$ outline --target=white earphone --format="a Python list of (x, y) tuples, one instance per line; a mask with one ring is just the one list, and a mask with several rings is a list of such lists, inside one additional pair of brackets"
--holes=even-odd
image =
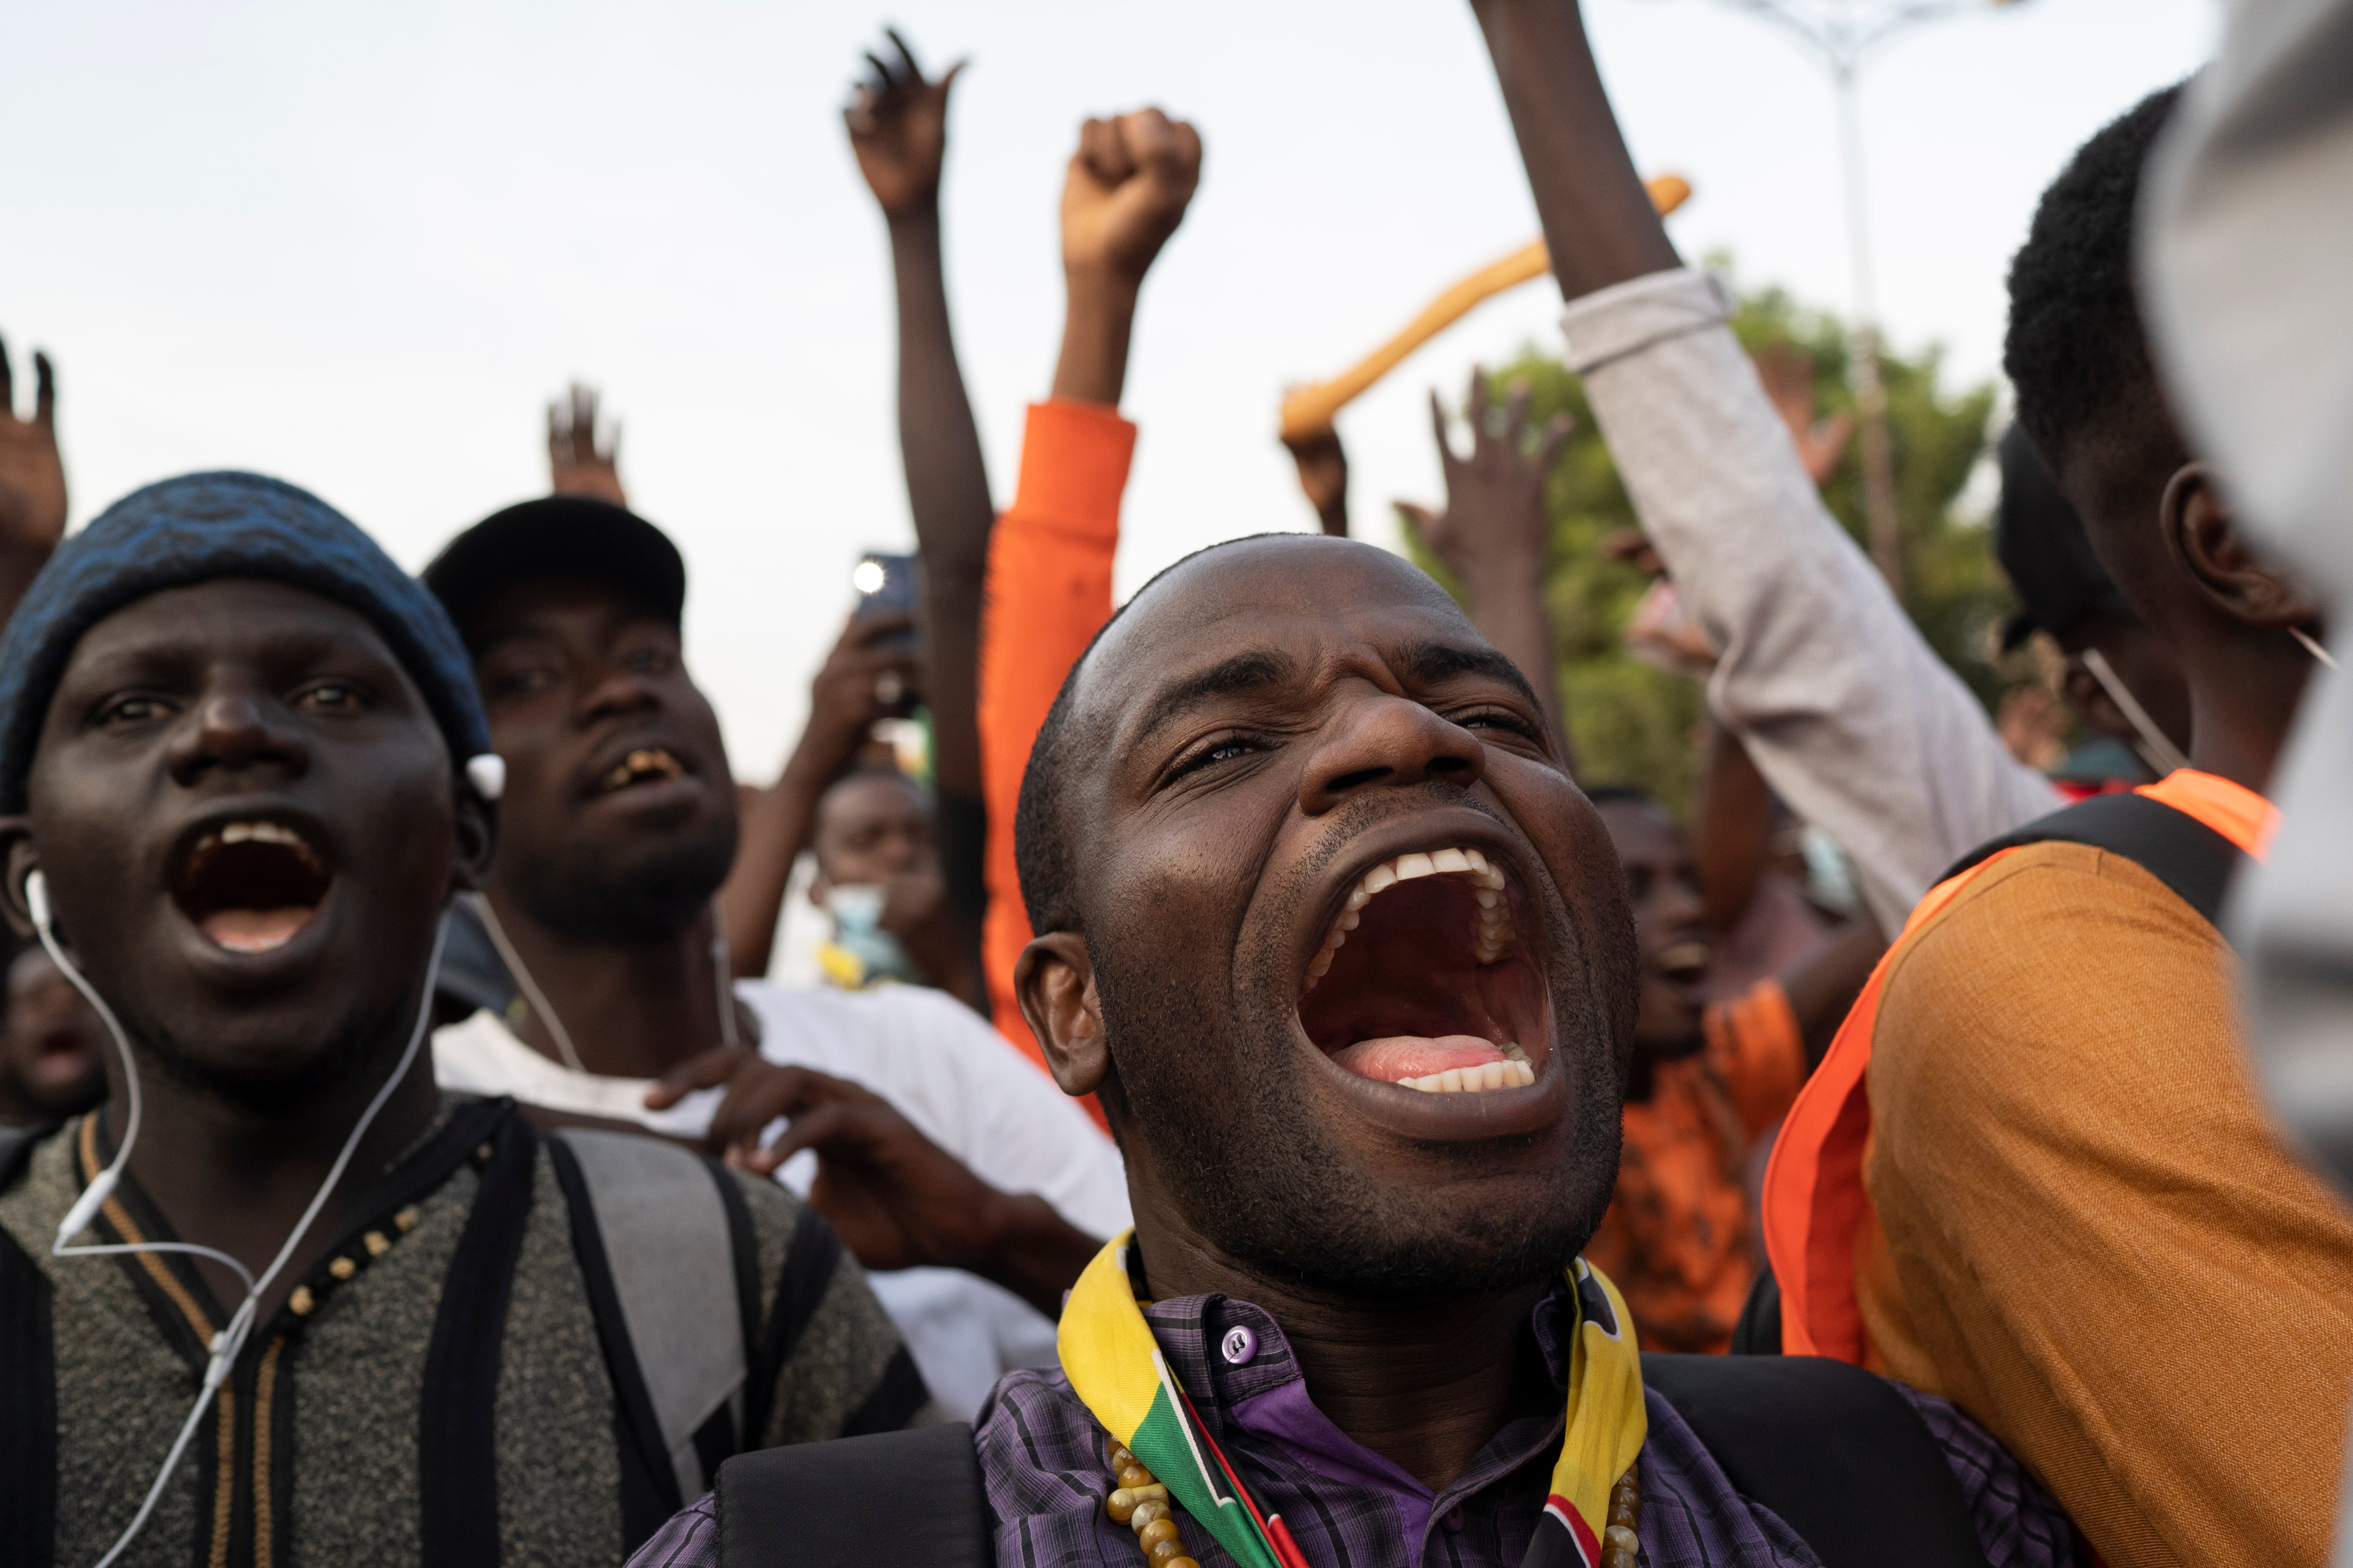
[[(24, 880), (25, 901), (43, 947), (66, 978), (98, 1011), (120, 1056), (126, 1083), (127, 1111), (122, 1142), (113, 1161), (94, 1178), (60, 1223), (50, 1254), (58, 1258), (174, 1251), (212, 1258), (234, 1271), (247, 1285), (246, 1294), (226, 1326), (214, 1336), (201, 1391), (133, 1521), (94, 1568), (111, 1568), (143, 1528), (219, 1387), (226, 1380), (254, 1324), (259, 1300), (290, 1258), (339, 1183), (361, 1140), (396, 1086), (407, 1076), (426, 1036), (447, 927), (438, 920), (417, 1022), (399, 1062), (358, 1120), (326, 1177), (269, 1268), (257, 1279), (239, 1259), (216, 1249), (188, 1243), (146, 1243), (70, 1247), (69, 1238), (87, 1229), (117, 1187), (140, 1131), (142, 1108), (139, 1075), (125, 1035), (114, 1013), (58, 943), (44, 873), (36, 868)], [(495, 756), (473, 758), (468, 772), (484, 761), (499, 763)]]
[(502, 795), (507, 770), (502, 758), (496, 753), (486, 752), (474, 756), (466, 763), (465, 773), (480, 795), (486, 801), (496, 802)]

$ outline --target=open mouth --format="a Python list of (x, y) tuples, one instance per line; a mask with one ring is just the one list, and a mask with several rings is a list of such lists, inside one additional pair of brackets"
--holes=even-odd
[(1699, 984), (1706, 978), (1713, 958), (1713, 947), (1704, 940), (1687, 939), (1672, 943), (1659, 952), (1652, 962), (1656, 970), (1670, 981), (1681, 985), (1691, 986)]
[(33, 1059), (25, 1071), (26, 1081), (36, 1089), (52, 1091), (79, 1083), (95, 1070), (100, 1045), (89, 1030), (54, 1030), (37, 1040)]
[(1426, 1092), (1492, 1092), (1534, 1085), (1550, 1053), (1550, 1015), (1541, 971), (1515, 930), (1510, 877), (1476, 848), (1403, 853), (1361, 874), (1307, 968), (1299, 1011), (1302, 1026), (1314, 1045), (1356, 1076)]
[(681, 760), (666, 747), (646, 747), (634, 749), (600, 776), (596, 784), (596, 793), (600, 795), (614, 794), (642, 784), (664, 782), (687, 776), (688, 770)]
[(174, 901), (207, 939), (228, 952), (263, 953), (284, 945), (313, 920), (333, 882), (323, 858), (300, 832), (269, 820), (231, 822), (203, 835), (188, 853), (174, 886)]

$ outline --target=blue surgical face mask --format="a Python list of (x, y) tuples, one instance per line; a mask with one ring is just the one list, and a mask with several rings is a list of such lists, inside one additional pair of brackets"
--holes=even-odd
[(826, 891), (826, 905), (834, 921), (834, 942), (860, 961), (869, 980), (888, 979), (921, 984), (922, 978), (898, 939), (880, 925), (887, 897), (886, 889), (877, 884), (836, 885)]

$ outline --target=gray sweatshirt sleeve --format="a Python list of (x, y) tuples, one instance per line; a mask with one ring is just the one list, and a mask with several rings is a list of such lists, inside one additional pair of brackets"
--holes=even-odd
[(1836, 839), (1852, 858), (1867, 905), (1891, 935), (1941, 870), (1968, 849), (2065, 804), (2047, 780), (2010, 755), (1977, 700), (1920, 637), (1877, 572), (1823, 505), (1750, 363), (1730, 330), (1731, 298), (1713, 274), (1680, 268), (1630, 280), (1573, 301), (1564, 319), (1570, 368), (1581, 374), (1596, 417), (1641, 524), (1672, 574), (1679, 595), (1722, 653), (1707, 689), (1712, 711), (1742, 737), (1764, 777), (1796, 813)]

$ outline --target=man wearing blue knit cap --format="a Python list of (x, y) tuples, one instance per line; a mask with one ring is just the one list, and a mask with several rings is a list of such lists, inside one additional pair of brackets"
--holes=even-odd
[(611, 1133), (539, 1134), (505, 1102), (439, 1095), (423, 1042), (441, 910), (490, 859), (499, 786), (468, 661), (440, 606), (351, 522), (306, 492), (260, 476), (211, 473), (166, 481), (127, 497), (57, 551), (0, 640), (0, 898), (110, 1018), (109, 1105), (59, 1128), (0, 1141), (0, 1563), (617, 1563), (737, 1449), (903, 1426), (927, 1406), (899, 1339), (824, 1225), (785, 1192), (659, 1142)]

